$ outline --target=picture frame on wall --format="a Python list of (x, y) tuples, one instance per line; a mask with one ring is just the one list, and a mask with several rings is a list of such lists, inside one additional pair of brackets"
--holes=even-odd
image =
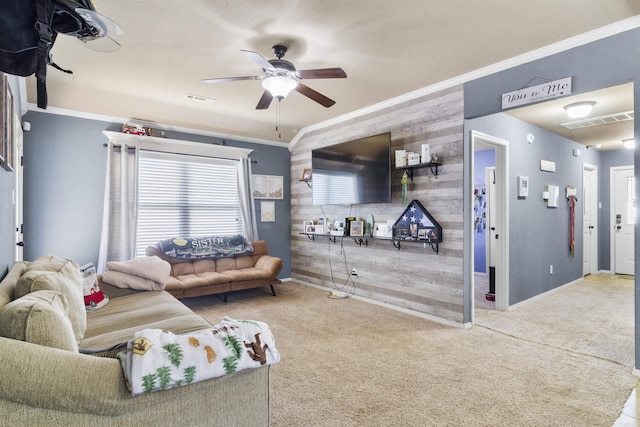
[(254, 199), (284, 199), (283, 177), (284, 176), (252, 174), (252, 192)]
[(0, 166), (4, 167), (5, 161), (4, 147), (5, 145), (5, 134), (4, 129), (6, 129), (5, 99), (4, 93), (5, 94), (7, 83), (6, 77), (4, 73), (0, 73)]
[(275, 222), (276, 219), (275, 202), (271, 201), (261, 201), (261, 222)]
[(13, 99), (13, 95), (9, 84), (5, 73), (3, 73), (0, 79), (1, 83), (0, 94), (0, 98), (2, 98), (2, 103), (0, 106), (1, 115), (0, 124), (0, 129), (2, 129), (0, 152), (0, 164), (5, 170), (12, 171), (14, 170), (14, 122)]

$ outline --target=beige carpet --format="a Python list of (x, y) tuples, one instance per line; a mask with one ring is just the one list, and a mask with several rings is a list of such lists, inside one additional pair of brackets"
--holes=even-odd
[[(257, 289), (231, 294), (227, 304), (212, 296), (183, 300), (193, 310), (215, 323), (225, 315), (238, 318), (263, 320), (270, 323), (283, 360), (271, 368), (271, 426), (612, 426), (638, 380), (630, 373), (633, 348), (611, 355), (607, 349), (611, 341), (601, 342), (602, 349), (591, 351), (599, 340), (595, 338), (611, 335), (602, 329), (604, 319), (585, 318), (574, 328), (577, 338), (573, 338), (569, 326), (554, 324), (549, 321), (551, 314), (560, 311), (558, 317), (562, 322), (575, 318), (583, 310), (577, 305), (589, 297), (579, 298), (581, 283), (508, 313), (485, 310), (476, 310), (478, 325), (468, 330), (447, 326), (354, 299), (329, 299), (325, 291), (291, 282), (276, 286), (278, 297), (272, 297), (267, 289)], [(566, 290), (572, 294), (560, 305), (547, 303), (548, 298), (555, 302)], [(606, 292), (629, 294), (629, 289), (614, 288)], [(626, 328), (621, 334), (633, 337), (633, 328)], [(591, 337), (583, 347), (575, 344)], [(532, 312), (538, 315), (526, 316), (519, 312)], [(633, 281), (628, 281), (632, 295)], [(585, 287), (584, 294), (594, 291)]]

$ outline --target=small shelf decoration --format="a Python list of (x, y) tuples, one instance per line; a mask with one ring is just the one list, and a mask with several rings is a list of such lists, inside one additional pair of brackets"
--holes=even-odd
[(312, 169), (310, 168), (304, 168), (301, 179), (300, 180), (301, 182), (305, 182), (309, 188), (312, 188), (311, 184), (312, 180)]
[(438, 167), (442, 165), (442, 164), (436, 161), (432, 161), (427, 163), (422, 163), (415, 165), (399, 167), (396, 167), (397, 170), (400, 169), (404, 170), (410, 180), (413, 181), (413, 173), (414, 169), (422, 168), (426, 167), (430, 169), (431, 173), (437, 178), (438, 174)]
[(429, 243), (435, 252), (439, 253), (439, 243), (442, 242), (442, 227), (431, 215), (418, 200), (412, 200), (393, 226), (393, 242), (395, 247), (399, 250), (401, 241), (413, 241)]

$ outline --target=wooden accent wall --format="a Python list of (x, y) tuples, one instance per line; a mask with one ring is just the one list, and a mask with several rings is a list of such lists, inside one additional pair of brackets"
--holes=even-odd
[[(463, 94), (462, 85), (427, 95), (344, 122), (306, 133), (291, 150), (291, 204), (292, 278), (301, 280), (333, 289), (333, 282), (339, 287), (343, 286), (352, 268), (357, 269), (356, 294), (382, 302), (428, 314), (455, 322), (463, 323)], [(407, 207), (401, 203), (401, 170), (395, 170), (395, 160), (392, 160), (392, 203), (344, 206), (340, 205), (312, 206), (312, 189), (300, 180), (303, 169), (311, 167), (311, 149), (386, 132), (391, 132), (393, 154), (397, 148), (420, 153), (422, 143), (429, 143), (432, 153), (436, 153), (442, 165), (436, 179), (427, 168), (415, 169), (413, 182), (408, 185), (408, 200), (418, 199), (443, 228), (443, 239), (437, 255), (427, 243), (404, 243), (399, 251), (388, 241), (370, 240), (369, 245), (360, 247), (349, 236), (331, 244), (327, 238), (317, 238), (314, 242), (303, 234), (303, 221), (325, 217), (331, 220), (352, 216), (362, 220), (371, 214), (376, 222), (397, 219)]]

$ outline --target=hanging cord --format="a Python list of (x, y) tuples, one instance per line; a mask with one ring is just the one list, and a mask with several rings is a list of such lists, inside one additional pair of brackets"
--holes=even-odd
[[(351, 297), (355, 294), (355, 288), (356, 284), (353, 278), (354, 276), (351, 275), (347, 265), (346, 254), (343, 247), (343, 238), (340, 239), (341, 249), (345, 270), (347, 277), (345, 281), (342, 285), (336, 284), (332, 265), (331, 256), (331, 242), (328, 238), (329, 252), (329, 264), (332, 284), (336, 291), (332, 291), (328, 296), (328, 298), (337, 299), (343, 299)], [(349, 287), (349, 282), (352, 284)]]
[(278, 131), (278, 139), (282, 140), (281, 136), (280, 127), (280, 102), (282, 98), (281, 97), (277, 97), (276, 112), (276, 127), (275, 129), (277, 133)]

